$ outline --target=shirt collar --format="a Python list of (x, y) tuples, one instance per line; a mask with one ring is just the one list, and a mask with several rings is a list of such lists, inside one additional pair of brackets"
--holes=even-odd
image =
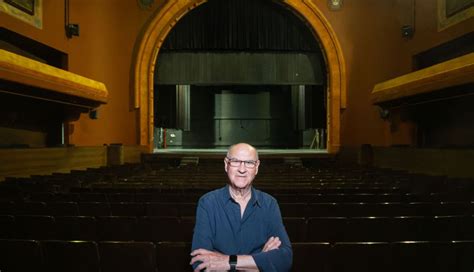
[[(259, 198), (260, 198), (259, 195), (260, 195), (258, 190), (256, 190), (252, 185), (251, 190), (251, 199), (249, 200), (249, 204), (250, 203), (253, 205), (257, 204), (257, 205), (261, 206), (261, 204)], [(223, 200), (224, 200), (226, 204), (230, 201), (233, 201), (229, 191), (229, 185), (226, 185), (223, 189)]]

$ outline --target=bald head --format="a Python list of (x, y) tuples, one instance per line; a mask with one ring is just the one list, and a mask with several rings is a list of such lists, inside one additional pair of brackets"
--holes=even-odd
[(231, 145), (228, 150), (227, 155), (228, 158), (232, 158), (233, 154), (241, 152), (245, 152), (247, 153), (254, 154), (255, 156), (254, 160), (259, 160), (258, 153), (258, 152), (256, 149), (256, 148), (249, 144), (245, 143), (236, 143), (238, 144)]

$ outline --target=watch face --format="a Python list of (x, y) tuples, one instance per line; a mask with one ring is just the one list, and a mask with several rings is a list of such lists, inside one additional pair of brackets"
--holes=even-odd
[(154, 1), (155, 0), (138, 0), (138, 3), (140, 7), (145, 9), (149, 8), (153, 5)]

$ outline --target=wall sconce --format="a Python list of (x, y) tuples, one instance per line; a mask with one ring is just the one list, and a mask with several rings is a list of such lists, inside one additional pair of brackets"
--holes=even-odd
[(401, 26), (401, 33), (402, 37), (406, 39), (410, 39), (413, 38), (415, 32), (416, 14), (416, 0), (398, 0), (399, 12), (399, 19)]
[(68, 38), (72, 38), (74, 36), (79, 36), (79, 25), (77, 24), (66, 24), (66, 35)]
[(77, 24), (71, 24), (69, 21), (69, 0), (65, 0), (64, 4), (65, 10), (65, 18), (64, 16), (65, 24), (65, 31), (67, 38), (71, 38), (74, 36), (79, 36), (79, 25)]
[(328, 0), (328, 5), (330, 10), (335, 11), (339, 10), (341, 9), (343, 4), (343, 0)]

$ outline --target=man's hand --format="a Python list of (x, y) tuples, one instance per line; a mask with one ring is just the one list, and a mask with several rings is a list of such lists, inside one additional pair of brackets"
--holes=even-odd
[(266, 252), (271, 250), (278, 249), (281, 244), (279, 237), (273, 237), (273, 236), (269, 238), (269, 239), (265, 244), (262, 250), (262, 252)]
[(191, 265), (198, 261), (201, 261), (201, 264), (198, 265), (194, 271), (194, 272), (198, 272), (204, 269), (207, 271), (226, 271), (230, 270), (229, 260), (229, 256), (221, 253), (204, 249), (197, 249), (190, 253), (192, 257), (190, 265)]

